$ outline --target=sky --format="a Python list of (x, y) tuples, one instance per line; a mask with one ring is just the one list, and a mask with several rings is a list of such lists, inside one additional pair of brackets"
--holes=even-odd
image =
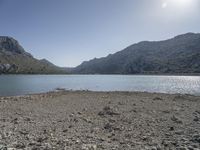
[(171, 38), (177, 35), (189, 32), (200, 33), (200, 0), (0, 0), (0, 35), (14, 37), (23, 46), (26, 51), (30, 53), (35, 57), (39, 59), (45, 58), (59, 66), (72, 67), (79, 65), (84, 61), (95, 58), (103, 57), (121, 50), (130, 45), (138, 42), (147, 40), (152, 41), (162, 40)]

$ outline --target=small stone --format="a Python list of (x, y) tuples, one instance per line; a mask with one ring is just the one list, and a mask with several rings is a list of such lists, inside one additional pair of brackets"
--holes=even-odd
[(182, 120), (174, 115), (171, 117), (171, 120), (179, 124), (182, 124), (183, 123)]
[(37, 144), (37, 143), (33, 141), (27, 144), (30, 146), (33, 146)]
[(174, 127), (170, 127), (170, 131), (174, 131)]
[(18, 132), (23, 135), (26, 135), (30, 132), (23, 130)]
[(20, 149), (24, 149), (25, 147), (26, 146), (22, 143), (20, 142), (16, 142), (12, 144), (14, 148)]
[(170, 143), (166, 140), (163, 140), (162, 142), (162, 146), (163, 144), (166, 148), (169, 144)]
[(29, 118), (24, 118), (25, 121), (30, 122), (32, 120)]
[(152, 99), (154, 100), (163, 100), (163, 99), (159, 97), (155, 97), (155, 98)]
[(104, 129), (109, 130), (111, 133), (112, 129), (112, 125), (108, 123), (106, 123), (104, 127)]
[(200, 120), (196, 115), (194, 119), (193, 120), (193, 121), (198, 122)]
[(200, 135), (198, 134), (197, 134), (192, 137), (192, 141), (195, 143), (200, 143)]
[(81, 143), (80, 139), (77, 139), (76, 141), (76, 145), (77, 144)]
[(189, 150), (185, 147), (178, 147), (177, 150)]
[(150, 150), (156, 150), (158, 149), (154, 146), (150, 148), (152, 149)]
[(124, 103), (122, 102), (118, 102), (118, 105), (124, 105)]
[(39, 137), (35, 140), (40, 143), (46, 140), (48, 139), (46, 137), (42, 138), (44, 137)]
[(16, 118), (12, 120), (11, 123), (18, 124), (18, 118)]
[(103, 108), (104, 109), (97, 114), (100, 116), (111, 115), (109, 116), (119, 115), (119, 113), (113, 111), (113, 109), (112, 109), (108, 106), (107, 106)]
[(169, 133), (165, 133), (165, 135), (169, 137), (170, 136), (172, 135)]
[(82, 150), (97, 150), (97, 145), (93, 144), (83, 144), (82, 146)]
[(175, 134), (180, 135), (184, 134), (184, 131), (180, 130), (176, 131), (175, 130)]
[(5, 145), (1, 145), (0, 143), (0, 150), (7, 150), (7, 147)]
[(193, 149), (194, 148), (198, 148), (200, 146), (196, 143), (194, 144), (192, 144)]
[(69, 129), (64, 129), (63, 131), (64, 133), (69, 131), (67, 130)]
[(5, 150), (16, 150), (16, 148), (8, 148)]
[[(4, 139), (4, 136), (0, 134), (0, 140)], [(1, 149), (0, 148), (0, 150), (1, 150)]]
[(188, 150), (193, 150), (195, 149), (191, 146), (188, 146)]
[(195, 112), (200, 115), (200, 110), (196, 110)]
[(34, 146), (30, 149), (33, 150), (39, 150), (42, 149), (38, 146)]
[(168, 110), (164, 110), (161, 112), (168, 114), (171, 112)]
[(143, 136), (142, 139), (144, 141), (145, 141), (149, 138), (147, 136)]
[(82, 113), (81, 112), (77, 112), (77, 114), (81, 115)]

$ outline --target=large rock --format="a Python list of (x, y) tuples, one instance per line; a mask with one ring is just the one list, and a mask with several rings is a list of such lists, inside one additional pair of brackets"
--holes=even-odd
[(10, 64), (0, 64), (0, 73), (4, 73), (9, 72), (17, 71), (17, 66), (13, 64), (12, 65)]

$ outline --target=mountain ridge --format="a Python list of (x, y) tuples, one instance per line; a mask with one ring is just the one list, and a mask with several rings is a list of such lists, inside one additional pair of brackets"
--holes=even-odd
[(85, 61), (81, 64), (73, 69), (72, 73), (79, 74), (182, 74), (186, 73), (191, 74), (196, 73), (200, 73), (200, 33), (192, 33), (191, 32), (176, 36), (170, 39), (159, 41), (144, 41), (133, 44), (129, 46), (124, 49), (113, 54), (109, 54), (109, 55), (105, 57), (97, 58), (87, 61)]
[(82, 62), (80, 65), (74, 68), (60, 67), (57, 66), (45, 59), (39, 60), (35, 58), (29, 53), (25, 51), (18, 41), (11, 37), (7, 36), (0, 36), (0, 74), (61, 74), (65, 73), (78, 74), (200, 74), (200, 33), (194, 33), (190, 32), (185, 34), (179, 35), (169, 39), (158, 41), (142, 41), (131, 45), (122, 50), (104, 57), (91, 59), (91, 60)]

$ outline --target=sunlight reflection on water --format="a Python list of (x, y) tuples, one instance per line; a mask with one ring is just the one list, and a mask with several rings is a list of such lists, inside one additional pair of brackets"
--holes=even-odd
[(136, 75), (0, 75), (0, 95), (21, 95), (33, 93), (39, 93), (54, 90), (57, 88), (64, 88), (68, 90), (81, 90), (102, 91), (142, 91), (162, 93), (182, 93), (189, 94), (200, 95), (200, 76), (170, 76)]

